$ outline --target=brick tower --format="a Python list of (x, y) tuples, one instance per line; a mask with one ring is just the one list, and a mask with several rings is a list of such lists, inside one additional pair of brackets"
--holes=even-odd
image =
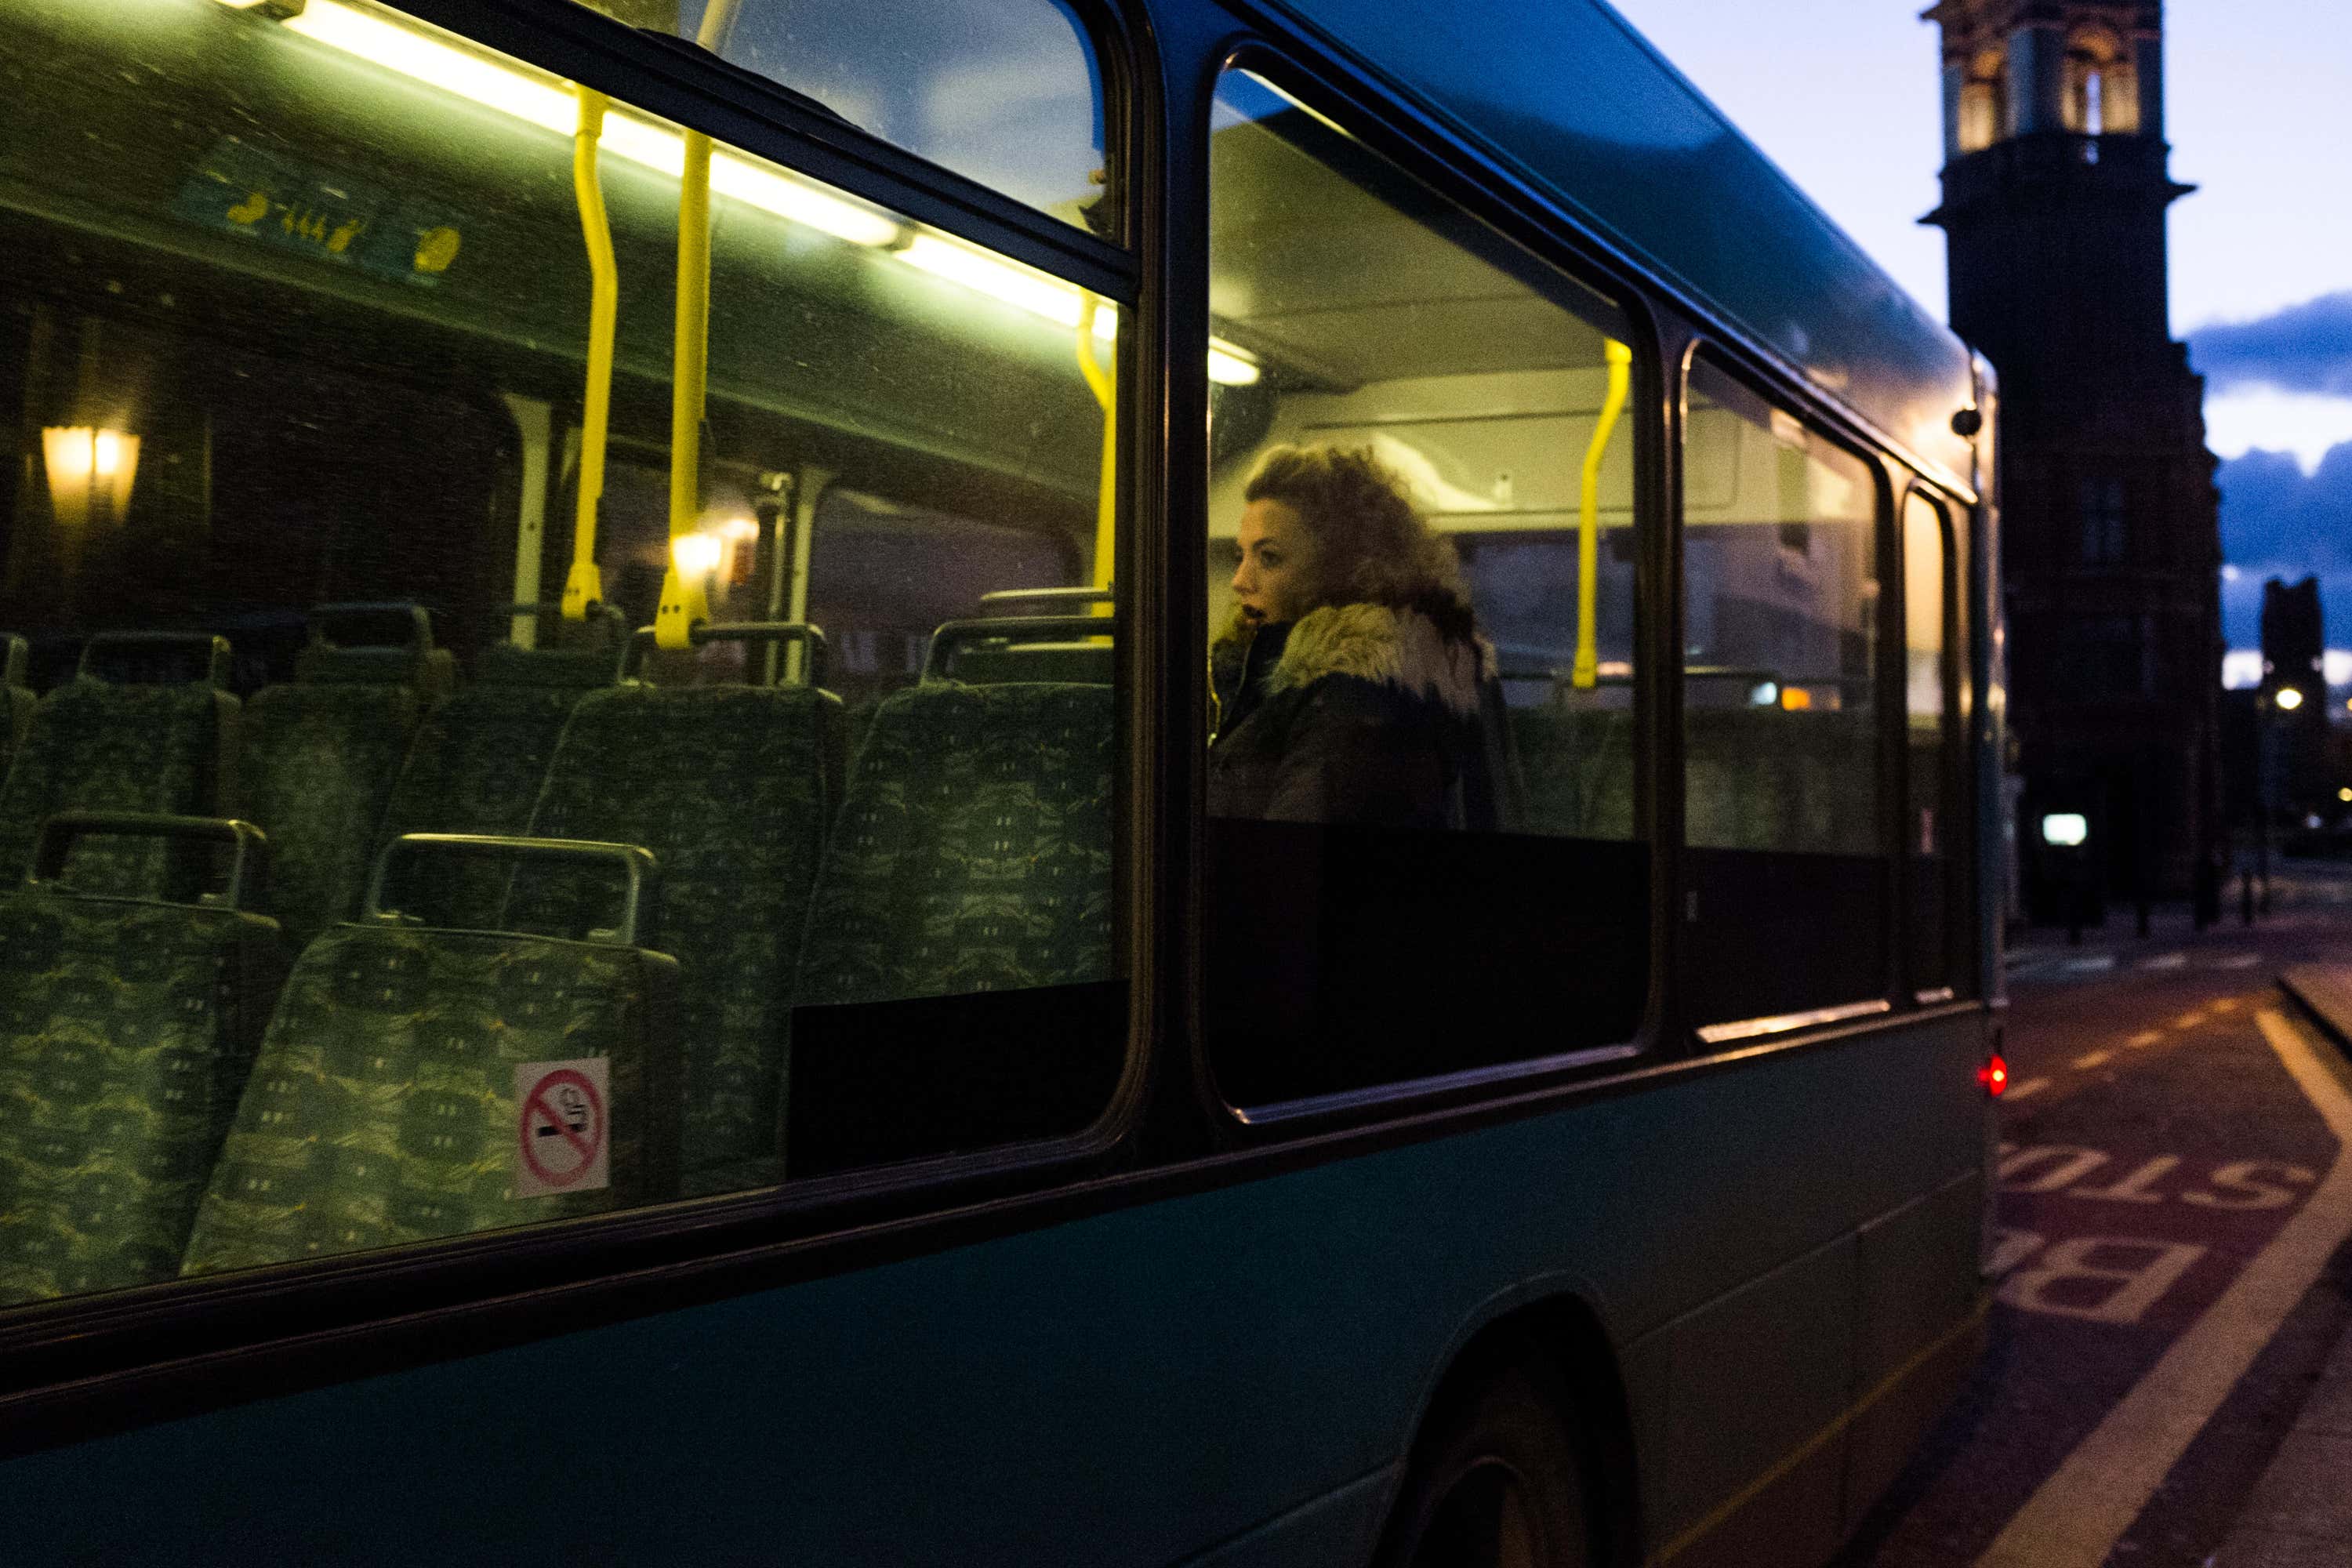
[(2028, 914), (2056, 919), (2054, 868), (2043, 855), (2037, 826), (2048, 812), (2083, 813), (2107, 897), (2205, 895), (2219, 844), (2216, 758), (2220, 656), (2218, 500), (2201, 415), (2202, 383), (2168, 331), (2166, 208), (2190, 189), (2169, 179), (2163, 133), (2161, 0), (1943, 0), (1924, 14), (1942, 29), (1945, 149), (1941, 205), (1924, 220), (1947, 231), (1950, 324), (1995, 364), (2002, 388), (2000, 467), (2011, 729), (2023, 790), (2018, 829)]

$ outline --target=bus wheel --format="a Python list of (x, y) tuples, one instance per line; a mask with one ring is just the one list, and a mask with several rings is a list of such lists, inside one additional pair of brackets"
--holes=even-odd
[(1586, 1568), (1594, 1562), (1586, 1484), (1578, 1445), (1527, 1371), (1514, 1370), (1495, 1377), (1453, 1406), (1416, 1446), (1413, 1464), (1389, 1521), (1376, 1562), (1380, 1568)]

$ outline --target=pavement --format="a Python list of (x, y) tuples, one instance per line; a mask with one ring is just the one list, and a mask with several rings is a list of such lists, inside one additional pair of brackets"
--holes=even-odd
[[(2352, 1562), (2352, 1331), (2340, 1338), (2265, 1471), (2208, 1568), (2343, 1568)], [(2352, 1054), (2352, 962), (2290, 965), (2280, 972), (2279, 985), (2337, 1047)]]

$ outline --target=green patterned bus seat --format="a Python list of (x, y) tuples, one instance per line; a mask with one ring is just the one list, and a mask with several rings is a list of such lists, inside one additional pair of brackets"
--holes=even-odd
[(266, 688), (252, 700), (244, 721), (239, 768), (243, 814), (268, 831), (275, 849), (272, 910), (299, 944), (356, 912), (392, 788), (431, 696), (449, 683), (447, 652), (394, 647), (337, 647), (313, 644), (299, 654), (295, 681)]
[[(302, 952), (269, 1022), (226, 1142), (197, 1213), (182, 1272), (195, 1275), (447, 1237), (508, 1226), (601, 1213), (669, 1197), (675, 1186), (676, 1096), (668, 1082), (675, 965), (665, 956), (633, 947), (480, 931), (457, 931), (373, 922), (335, 926)], [(601, 1059), (606, 1091), (586, 1136), (605, 1146), (610, 1184), (596, 1190), (559, 1186), (527, 1195), (521, 1149), (535, 1125), (520, 1094), (518, 1068), (562, 1069)], [(592, 1168), (574, 1164), (572, 1180), (590, 1179)]]
[[(625, 686), (589, 693), (567, 723), (531, 824), (533, 836), (613, 841), (648, 848), (660, 865), (662, 945), (683, 963), (678, 1019), (684, 1060), (682, 1161), (688, 1192), (709, 1192), (772, 1181), (781, 1174), (780, 1122), (791, 979), (829, 808), (825, 776), (841, 704), (833, 695), (807, 688)], [(577, 930), (572, 877), (520, 868), (506, 923), (522, 930)]]
[(1544, 706), (1509, 710), (1509, 721), (1527, 784), (1529, 831), (1549, 836), (1618, 840), (1633, 837), (1634, 715), (1628, 710), (1578, 710)]
[(1770, 707), (1691, 709), (1686, 713), (1686, 831), (1689, 843), (1705, 847), (1863, 855), (1874, 854), (1880, 831), (1875, 791), (1877, 735), (1869, 711), (1787, 711)]
[(173, 1277), (287, 963), (277, 922), (233, 910), (89, 897), (36, 888), (0, 896), (0, 1302), (19, 1302), (133, 1285)]
[(853, 764), (843, 811), (818, 879), (794, 995), (801, 1005), (858, 1003), (1068, 984), (1112, 979), (1110, 799), (1115, 733), (1113, 688), (1097, 684), (1012, 683), (977, 687), (938, 681), (901, 691), (884, 701)]
[(37, 700), (26, 682), (30, 649), (25, 637), (11, 635), (0, 637), (0, 780), (4, 777), (26, 738)]
[[(0, 789), (0, 886), (14, 887), (26, 875), (40, 824), (52, 816), (74, 810), (134, 811), (181, 816), (216, 816), (224, 801), (223, 774), (238, 728), (238, 700), (205, 681), (155, 685), (116, 683), (85, 674), (50, 691), (38, 702), (25, 742)], [(176, 847), (161, 842), (105, 841), (81, 846), (71, 863), (69, 880), (76, 891), (115, 896), (143, 896), (184, 890), (168, 872)]]
[[(613, 684), (616, 649), (522, 649), (501, 644), (484, 651), (475, 684), (458, 691), (424, 718), (392, 791), (378, 843), (418, 831), (512, 836), (526, 832), (563, 729), (576, 705), (590, 689)], [(402, 868), (410, 904), (440, 925), (494, 927), (501, 912), (509, 868), (489, 860), (417, 857)]]

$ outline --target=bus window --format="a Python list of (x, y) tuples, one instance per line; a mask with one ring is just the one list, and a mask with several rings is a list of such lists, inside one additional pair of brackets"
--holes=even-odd
[(1876, 493), (1867, 467), (1701, 355), (1689, 376), (1684, 511), (1686, 931), (1692, 1016), (1708, 1038), (1730, 1038), (1773, 1021), (1883, 997), (1885, 977), (1886, 866), (1883, 849), (1878, 727)]
[(1909, 986), (1921, 997), (1948, 995), (1952, 989), (1952, 860), (1955, 831), (1961, 820), (1950, 760), (1957, 754), (1957, 639), (1948, 634), (1958, 595), (1952, 571), (1946, 510), (1922, 493), (1914, 490), (1905, 500), (1903, 536), (1906, 645), (1906, 807), (1903, 829)]
[(1301, 1099), (1622, 1043), (1634, 1034), (1646, 990), (1647, 864), (1634, 799), (1635, 432), (1622, 417), (1632, 381), (1633, 329), (1617, 303), (1541, 265), (1253, 72), (1231, 71), (1221, 81), (1212, 119), (1210, 301), (1213, 333), (1209, 629), (1215, 715), (1206, 760), (1212, 851), (1209, 974), (1213, 1063), (1226, 1098), (1242, 1105)]
[[(1075, 284), (377, 5), (75, 6), (0, 0), (0, 54), (45, 61), (15, 107), (29, 131), (0, 148), (0, 404), (22, 413), (16, 484), (0, 493), (0, 630), (45, 687), (0, 797), (0, 1305), (411, 1244), (1083, 1131), (1125, 1066), (1125, 1002), (1112, 936), (1116, 489), (1107, 411), (1119, 311)], [(992, 595), (1075, 595), (1075, 614), (1016, 617)]]
[(1064, 0), (581, 0), (624, 22), (694, 40), (730, 62), (771, 78), (860, 129), (1074, 225), (1115, 237), (1118, 218), (1109, 193), (1100, 71), (1085, 27)]

